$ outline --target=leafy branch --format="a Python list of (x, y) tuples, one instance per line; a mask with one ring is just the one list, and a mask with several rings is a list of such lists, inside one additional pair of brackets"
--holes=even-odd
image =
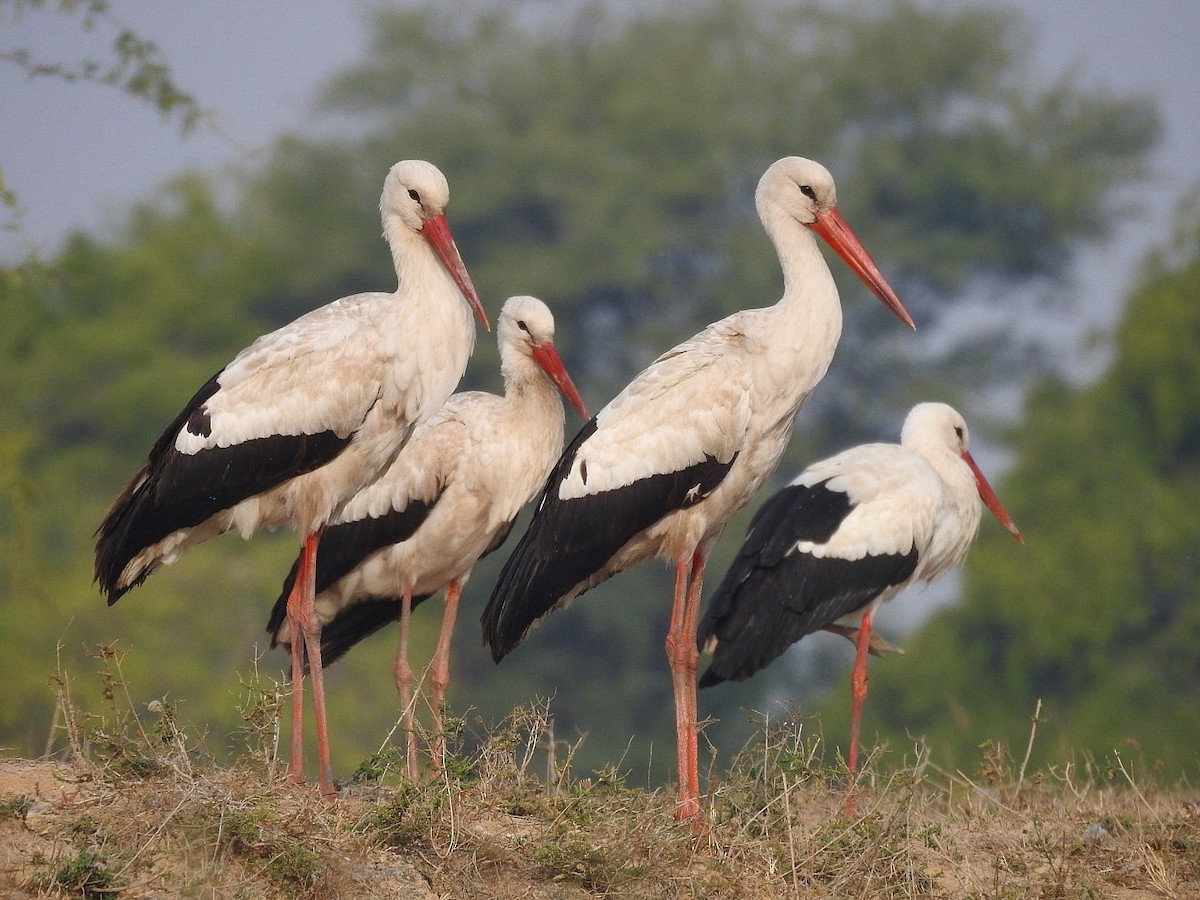
[[(80, 15), (80, 28), (89, 32), (102, 23), (117, 33), (111, 45), (112, 58), (106, 61), (86, 59), (75, 65), (40, 60), (27, 48), (0, 50), (0, 60), (18, 66), (30, 78), (48, 77), (71, 83), (89, 83), (115, 87), (134, 98), (151, 104), (166, 118), (177, 117), (183, 134), (189, 133), (207, 114), (192, 95), (177, 86), (158, 48), (153, 42), (139, 36), (112, 16), (106, 0), (58, 0), (57, 11), (65, 15)], [(0, 0), (0, 11), (7, 7), (15, 19), (27, 10), (49, 6), (49, 0)]]
[[(41, 60), (28, 48), (0, 49), (0, 62), (7, 62), (21, 69), (28, 78), (52, 78), (67, 83), (87, 83), (116, 88), (136, 100), (153, 105), (164, 119), (178, 120), (181, 135), (189, 135), (202, 120), (217, 132), (211, 111), (201, 107), (194, 96), (177, 85), (157, 46), (118, 21), (111, 13), (106, 0), (0, 0), (0, 19), (16, 20), (29, 11), (53, 7), (63, 16), (77, 17), (81, 31), (90, 32), (101, 26), (115, 33), (111, 46), (111, 56), (108, 60), (86, 59), (74, 64)], [(24, 236), (23, 212), (18, 195), (7, 182), (0, 162), (0, 208), (6, 212), (5, 220), (0, 222), (0, 229)], [(18, 269), (37, 270), (44, 268), (33, 249)]]

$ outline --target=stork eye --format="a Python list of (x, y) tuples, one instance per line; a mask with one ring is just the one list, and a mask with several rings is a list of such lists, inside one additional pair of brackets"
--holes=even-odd
[(421, 198), (419, 192), (415, 189), (409, 188), (408, 193), (409, 197), (417, 203), (421, 205)]
[(530, 330), (525, 321), (521, 320), (517, 320), (517, 325), (520, 329), (530, 335)]
[(959, 440), (962, 440), (964, 436), (964, 431), (962, 426), (955, 426), (955, 433)]
[(800, 188), (801, 193), (815, 202), (817, 199), (814, 189), (808, 185), (801, 185)]

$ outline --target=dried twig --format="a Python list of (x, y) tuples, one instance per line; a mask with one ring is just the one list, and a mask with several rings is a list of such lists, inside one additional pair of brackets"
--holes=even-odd
[(1032, 751), (1042, 706), (1042, 698), (1037, 698), (1035, 709), (1032, 719), (1030, 734), (1023, 760), (1019, 769), (1017, 784), (1018, 792), (1023, 784), (1026, 770)]

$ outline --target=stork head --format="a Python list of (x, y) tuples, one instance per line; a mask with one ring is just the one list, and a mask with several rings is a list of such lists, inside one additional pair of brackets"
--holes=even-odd
[(927, 402), (915, 405), (906, 418), (901, 435), (901, 445), (915, 449), (941, 447), (949, 450), (964, 461), (974, 477), (980, 498), (997, 519), (1021, 544), (1025, 542), (1012, 518), (1002, 504), (970, 453), (970, 436), (968, 427), (964, 419), (958, 411), (944, 403)]
[(820, 163), (801, 157), (784, 157), (770, 166), (760, 180), (756, 194), (756, 204), (763, 222), (768, 222), (771, 208), (776, 207), (823, 238), (882, 302), (890, 310), (908, 326), (915, 329), (913, 320), (864, 247), (836, 208), (836, 188), (830, 172)]
[(393, 165), (386, 178), (380, 204), (385, 236), (391, 241), (390, 226), (393, 222), (421, 236), (429, 244), (456, 284), (484, 328), (490, 330), (486, 314), (444, 217), (449, 201), (449, 188), (445, 177), (437, 167), (423, 160), (404, 160)]
[(508, 299), (501, 311), (498, 326), (498, 335), (502, 358), (514, 351), (526, 353), (535, 362), (586, 422), (590, 418), (584, 403), (553, 344), (555, 325), (552, 313), (542, 301), (532, 296), (516, 296)]

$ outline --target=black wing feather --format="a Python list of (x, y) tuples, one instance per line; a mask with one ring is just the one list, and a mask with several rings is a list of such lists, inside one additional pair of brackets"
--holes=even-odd
[(721, 483), (737, 456), (723, 463), (710, 456), (680, 471), (654, 475), (627, 486), (566, 501), (556, 499), (557, 488), (570, 471), (579, 449), (598, 428), (594, 417), (577, 435), (553, 469), (528, 529), (504, 566), (482, 617), (483, 636), (497, 662), (518, 645), (534, 622), (570, 597), (593, 585), (586, 584), (630, 539), (668, 514), (699, 503)]
[[(401, 597), (373, 597), (359, 601), (339, 610), (333, 619), (324, 625), (321, 632), (321, 651), (323, 668), (337, 661), (353, 647), (391, 623), (399, 620), (401, 609)], [(412, 610), (422, 603), (432, 597), (433, 592), (412, 597)]]
[(853, 507), (846, 493), (829, 490), (824, 483), (812, 486), (792, 485), (773, 496), (756, 514), (743, 547), (711, 599), (696, 636), (701, 648), (714, 636), (717, 642), (712, 663), (699, 683), (702, 688), (728, 680), (742, 681), (769, 663), (798, 640), (868, 605), (884, 591), (909, 579), (917, 566), (918, 555), (915, 547), (905, 554), (888, 554), (853, 560), (816, 556), (794, 550), (797, 541), (827, 542)]
[[(404, 510), (391, 512), (381, 517), (368, 517), (354, 521), (326, 526), (322, 531), (317, 549), (316, 560), (315, 594), (319, 595), (355, 569), (376, 552), (411, 538), (426, 519), (436, 503), (436, 499), (430, 501), (412, 501)], [(294, 585), (300, 561), (298, 556), (284, 582), (274, 606), (266, 629), (272, 636), (272, 647), (277, 644), (275, 636), (286, 617), (288, 600)], [(363, 638), (386, 623), (382, 622), (363, 634)]]
[[(323, 626), (321, 634), (322, 662), (326, 666), (338, 660), (355, 645), (401, 617), (401, 598), (397, 596), (365, 598), (340, 609), (330, 621)], [(287, 595), (294, 580), (296, 569), (295, 564), (284, 589), (272, 612), (271, 622), (267, 629), (272, 635), (272, 648), (279, 643), (275, 637), (286, 616)], [(490, 546), (481, 554), (480, 559), (495, 551), (504, 543), (514, 524), (514, 519), (500, 530)], [(320, 579), (322, 554), (326, 547), (324, 534), (318, 552), (318, 594), (334, 582), (335, 578), (322, 588)], [(412, 610), (434, 594), (422, 594), (412, 597)], [(336, 577), (342, 577), (351, 570), (353, 566)], [(407, 539), (402, 537), (393, 542)]]
[(194, 434), (208, 435), (211, 424), (204, 403), (220, 389), (218, 372), (197, 392), (154, 445), (146, 464), (121, 492), (98, 529), (94, 576), (111, 604), (151, 574), (147, 567), (126, 587), (117, 586), (121, 573), (135, 555), (178, 530), (195, 526), (239, 502), (277, 486), (292, 477), (312, 471), (336, 458), (352, 439), (329, 431), (312, 434), (268, 436), (186, 455), (173, 449), (176, 436), (185, 427)]
[(697, 645), (702, 648), (713, 634), (717, 624), (728, 616), (739, 586), (757, 569), (777, 566), (800, 540), (823, 543), (830, 539), (853, 508), (849, 496), (844, 492), (830, 490), (822, 483), (814, 486), (792, 484), (783, 488), (766, 500), (754, 515), (741, 548), (712, 598), (697, 630)]

